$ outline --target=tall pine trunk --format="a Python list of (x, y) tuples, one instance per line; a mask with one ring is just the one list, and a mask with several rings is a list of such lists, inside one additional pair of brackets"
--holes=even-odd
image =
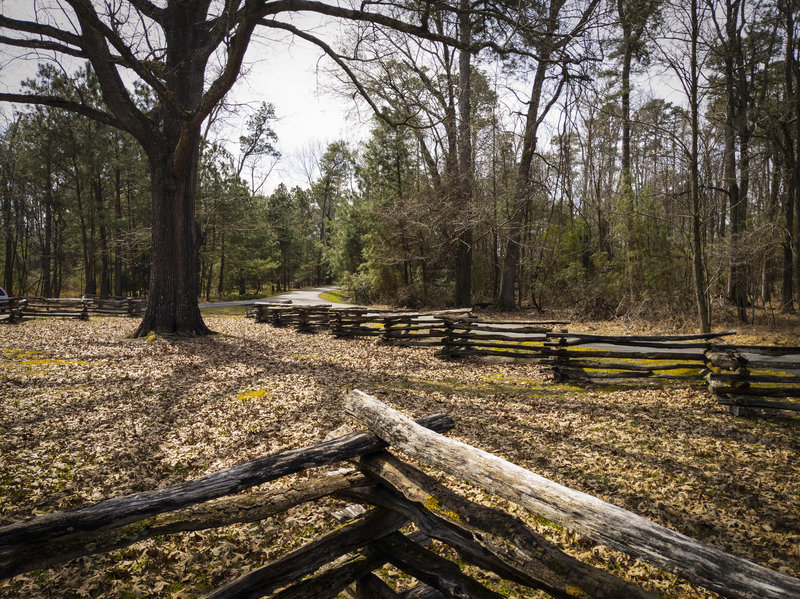
[(473, 176), (471, 130), (472, 115), (471, 110), (471, 52), (467, 49), (471, 43), (471, 23), (468, 0), (460, 0), (459, 9), (459, 41), (466, 47), (459, 52), (459, 91), (458, 150), (458, 173), (457, 202), (461, 220), (458, 224), (457, 253), (456, 258), (454, 304), (458, 307), (471, 307), (471, 278), (473, 246), (473, 234), (471, 212), (473, 185)]
[(14, 265), (16, 245), (15, 242), (15, 232), (12, 217), (12, 206), (11, 193), (8, 186), (4, 186), (2, 207), (4, 235), (4, 257), (3, 286), (9, 295), (13, 295), (14, 286), (13, 279)]
[(701, 220), (701, 210), (699, 180), (699, 74), (697, 47), (698, 45), (699, 31), (698, 0), (691, 0), (691, 44), (690, 67), (690, 108), (691, 130), (690, 181), (690, 190), (692, 213), (692, 258), (694, 289), (701, 333), (709, 333), (711, 327), (708, 295), (706, 291)]
[(536, 69), (526, 120), (522, 151), (515, 186), (513, 206), (508, 225), (508, 239), (502, 268), (500, 294), (498, 304), (501, 309), (512, 310), (516, 307), (515, 292), (517, 285), (518, 267), (520, 262), (524, 215), (530, 199), (530, 173), (537, 142), (537, 131), (540, 120), (539, 107), (548, 65), (548, 56), (542, 56)]

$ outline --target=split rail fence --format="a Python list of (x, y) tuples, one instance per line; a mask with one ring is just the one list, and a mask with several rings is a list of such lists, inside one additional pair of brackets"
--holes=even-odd
[(80, 298), (48, 298), (36, 296), (27, 297), (11, 297), (0, 301), (0, 319), (9, 322), (19, 322), (27, 318), (52, 317), (65, 317), (86, 320), (91, 316), (128, 316), (132, 317), (141, 316), (147, 301), (143, 298), (118, 297), (84, 296)]
[(756, 346), (741, 345), (728, 347), (722, 346), (706, 352), (709, 367), (705, 374), (710, 390), (717, 395), (721, 404), (730, 406), (731, 412), (736, 415), (746, 415), (754, 409), (764, 409), (800, 411), (800, 402), (790, 400), (800, 398), (800, 347)]
[[(111, 551), (150, 537), (261, 520), (284, 512), (292, 507), (329, 496), (352, 503), (334, 516), (351, 522), (210, 592), (208, 598), (335, 598), (342, 592), (353, 598), (500, 598), (499, 594), (429, 547), (432, 538), (455, 550), (462, 561), (488, 573), (557, 598), (656, 599), (655, 594), (569, 556), (516, 517), (504, 511), (471, 502), (398, 457), (398, 453), (473, 484), (578, 533), (732, 599), (795, 599), (800, 596), (800, 579), (764, 567), (714, 548), (594, 497), (563, 486), (474, 447), (440, 435), (454, 426), (447, 414), (413, 421), (361, 391), (354, 391), (345, 399), (345, 410), (370, 431), (343, 436), (308, 448), (283, 451), (170, 487), (114, 498), (70, 511), (47, 514), (0, 528), (0, 579), (59, 564), (78, 557)], [(312, 474), (290, 488), (232, 495), (282, 477), (348, 460), (357, 467)], [(374, 572), (388, 563), (416, 579), (420, 585), (400, 595)], [(384, 451), (389, 444), (396, 454)]]
[(550, 367), (555, 381), (581, 385), (639, 385), (643, 382), (664, 381), (707, 384), (710, 391), (735, 415), (744, 415), (756, 409), (791, 410), (800, 412), (800, 403), (788, 400), (800, 397), (800, 348), (792, 347), (726, 345), (722, 339), (736, 331), (664, 336), (615, 336), (553, 330), (569, 323), (565, 321), (479, 321), (467, 310), (450, 310), (435, 312), (403, 312), (357, 308), (335, 308), (330, 305), (302, 306), (259, 304), (249, 313), (259, 322), (267, 322), (276, 326), (294, 326), (303, 333), (327, 330), (339, 338), (374, 337), (396, 345), (440, 348), (439, 355), (446, 359), (477, 357), (495, 357), (530, 360)]

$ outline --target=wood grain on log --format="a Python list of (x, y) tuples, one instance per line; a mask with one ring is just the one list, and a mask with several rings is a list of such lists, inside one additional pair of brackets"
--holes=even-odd
[(292, 552), (217, 589), (207, 596), (207, 599), (254, 599), (265, 595), (313, 572), (341, 556), (359, 549), (385, 536), (393, 533), (405, 524), (407, 520), (399, 514), (379, 508), (369, 512), (361, 519), (343, 527)]
[(401, 594), (401, 599), (446, 599), (442, 593), (426, 584), (421, 584)]
[(611, 336), (576, 332), (562, 333), (550, 333), (546, 336), (555, 338), (566, 337), (579, 337), (583, 339), (599, 340), (612, 339), (622, 339), (632, 341), (642, 341), (646, 342), (653, 341), (662, 341), (666, 342), (673, 341), (686, 341), (702, 339), (712, 339), (725, 336), (735, 335), (737, 331), (722, 331), (724, 332), (701, 333), (696, 334), (676, 335), (642, 336)]
[(345, 590), (345, 594), (352, 599), (402, 599), (397, 593), (375, 574), (370, 573), (358, 579), (352, 586)]
[(413, 521), (424, 532), (431, 537), (443, 542), (455, 549), (464, 561), (496, 574), (502, 578), (536, 589), (544, 590), (550, 595), (559, 599), (568, 597), (557, 588), (549, 587), (531, 573), (514, 568), (475, 540), (470, 532), (404, 498), (400, 494), (384, 485), (371, 485), (363, 487), (358, 487), (342, 492), (342, 496), (396, 511)]
[(79, 557), (103, 553), (126, 547), (139, 541), (157, 536), (200, 530), (234, 524), (258, 521), (281, 513), (297, 505), (318, 499), (354, 485), (364, 484), (365, 478), (354, 470), (349, 473), (317, 476), (287, 488), (235, 496), (204, 503), (177, 511), (161, 514), (149, 519), (120, 527), (80, 532), (60, 539), (58, 543), (34, 544), (22, 547), (8, 560), (2, 564), (4, 570), (23, 572), (50, 567)]
[[(334, 599), (343, 589), (368, 573), (384, 565), (386, 560), (382, 553), (368, 544), (357, 555), (346, 560), (344, 564), (329, 567), (313, 577), (294, 584), (271, 596), (271, 599)], [(409, 536), (416, 543), (424, 544), (428, 542), (424, 535), (416, 531)]]
[(370, 544), (383, 553), (386, 560), (398, 568), (442, 592), (447, 597), (455, 599), (502, 599), (501, 595), (488, 589), (470, 577), (465, 575), (455, 563), (443, 558), (419, 545), (400, 533), (393, 533)]
[(359, 555), (346, 559), (344, 563), (328, 569), (322, 573), (296, 583), (270, 596), (270, 599), (335, 599), (348, 586), (371, 571), (384, 565), (385, 559), (382, 554), (375, 552), (370, 554)]
[(455, 476), (460, 477), (600, 542), (731, 598), (761, 599), (765, 598), (796, 599), (800, 596), (800, 580), (734, 556), (659, 525), (633, 513), (586, 494), (561, 485), (479, 449), (425, 430), (406, 417), (365, 393), (355, 390), (346, 397), (346, 410), (395, 449)]
[(647, 365), (619, 362), (602, 362), (571, 359), (563, 362), (563, 363), (575, 368), (614, 370), (622, 370), (646, 372), (674, 370), (678, 370), (697, 369), (702, 367), (702, 364), (696, 363), (653, 364)]
[(719, 395), (739, 394), (744, 395), (750, 395), (758, 397), (786, 398), (791, 397), (800, 397), (800, 388), (796, 387), (745, 387), (734, 385), (727, 385), (723, 383), (717, 382), (712, 379), (709, 383), (710, 390)]
[[(73, 510), (42, 515), (27, 521), (17, 522), (0, 528), (0, 580), (28, 570), (15, 556), (21, 552), (41, 549), (43, 553), (57, 550), (65, 540), (77, 534), (107, 527), (115, 528), (163, 513), (224, 496), (300, 471), (358, 457), (384, 448), (385, 444), (370, 433), (359, 432), (333, 439), (308, 448), (287, 450), (252, 460), (203, 477), (161, 489), (118, 497)], [(454, 421), (446, 414), (420, 420), (422, 424), (442, 431), (451, 429)]]
[[(591, 597), (595, 599), (656, 599), (654, 595), (603, 570), (592, 567), (566, 554), (534, 531), (519, 519), (502, 510), (481, 505), (465, 499), (424, 473), (387, 452), (382, 452), (359, 459), (361, 469), (383, 481), (415, 506), (440, 520), (431, 524), (429, 519), (419, 519), (416, 512), (402, 512), (430, 536), (449, 544), (445, 535), (437, 536), (437, 529), (458, 531), (463, 537), (487, 550), (508, 566), (505, 571), (499, 571), (488, 564), (474, 564), (485, 569), (493, 569), (499, 576), (536, 588), (542, 588), (555, 597)], [(508, 572), (513, 569), (521, 573), (524, 578), (509, 578)], [(348, 487), (357, 493), (360, 487)]]
[(782, 402), (752, 397), (745, 397), (739, 396), (735, 395), (719, 396), (718, 403), (722, 405), (726, 405), (742, 407), (765, 409), (785, 410), (790, 411), (800, 411), (800, 403), (794, 402)]
[(695, 350), (683, 352), (677, 351), (642, 351), (638, 350), (624, 351), (619, 351), (604, 349), (587, 348), (584, 350), (571, 350), (565, 349), (543, 348), (545, 355), (579, 359), (604, 358), (645, 359), (683, 360), (697, 362), (705, 362), (705, 356), (703, 352)]

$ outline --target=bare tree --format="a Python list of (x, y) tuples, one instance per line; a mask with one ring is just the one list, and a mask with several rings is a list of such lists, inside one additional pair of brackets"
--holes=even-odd
[[(567, 0), (550, 0), (547, 13), (541, 17), (536, 25), (532, 27), (528, 38), (534, 47), (537, 63), (526, 113), (522, 150), (518, 168), (513, 204), (513, 210), (509, 223), (509, 231), (502, 271), (499, 306), (504, 309), (513, 309), (515, 305), (515, 293), (522, 242), (524, 216), (531, 196), (531, 168), (537, 147), (537, 135), (539, 127), (557, 101), (569, 77), (569, 65), (574, 62), (570, 51), (573, 45), (581, 40), (588, 24), (599, 4), (599, 0), (591, 0), (583, 7), (575, 7), (577, 13), (566, 18), (561, 15)], [(546, 78), (555, 71), (556, 83), (550, 97), (542, 104)]]
[[(19, 19), (0, 15), (0, 44), (5, 50), (46, 53), (61, 60), (77, 59), (88, 60), (98, 77), (105, 108), (95, 108), (78, 99), (27, 93), (1, 93), (0, 101), (46, 105), (68, 110), (128, 132), (140, 143), (150, 163), (152, 197), (152, 254), (148, 307), (136, 334), (142, 336), (152, 331), (165, 334), (203, 335), (209, 333), (199, 311), (198, 255), (202, 234), (194, 219), (199, 151), (203, 123), (238, 79), (250, 43), (259, 28), (287, 30), (336, 57), (327, 42), (292, 25), (290, 13), (311, 13), (337, 19), (365, 22), (459, 45), (458, 40), (450, 40), (417, 24), (420, 11), (396, 5), (363, 3), (361, 10), (312, 0), (170, 0), (159, 4), (148, 0), (110, 0), (102, 3), (89, 0), (55, 0), (47, 5), (34, 5), (31, 17)], [(148, 91), (155, 102), (144, 108), (128, 82), (134, 80)]]

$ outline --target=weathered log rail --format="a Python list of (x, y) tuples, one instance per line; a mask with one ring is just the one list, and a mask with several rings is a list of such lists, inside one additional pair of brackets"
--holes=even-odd
[(720, 404), (728, 406), (733, 415), (747, 415), (758, 409), (800, 411), (800, 347), (739, 345), (721, 347), (706, 351), (707, 369), (704, 374), (710, 389), (718, 398)]
[(626, 381), (643, 380), (703, 381), (704, 373), (707, 366), (705, 352), (719, 344), (721, 338), (735, 333), (731, 331), (713, 333), (663, 336), (613, 336), (571, 332), (547, 333), (544, 352), (553, 371), (555, 381), (583, 381), (598, 384), (613, 384)]
[(495, 356), (508, 358), (531, 359), (540, 359), (545, 355), (546, 349), (543, 343), (547, 340), (546, 334), (552, 331), (555, 326), (570, 324), (566, 321), (480, 321), (472, 319), (461, 319), (449, 318), (444, 321), (445, 333), (441, 355), (447, 359)]
[(91, 316), (123, 316), (136, 317), (142, 315), (146, 302), (145, 298), (85, 296), (78, 298), (48, 298), (36, 296), (30, 296), (21, 298), (11, 298), (19, 301), (18, 315), (15, 321), (20, 321), (27, 318), (52, 317), (71, 318), (86, 320)]
[(440, 347), (439, 355), (446, 359), (493, 357), (533, 361), (551, 368), (554, 381), (580, 385), (617, 386), (641, 385), (645, 383), (707, 383), (710, 391), (736, 415), (751, 413), (755, 408), (800, 411), (800, 402), (787, 400), (800, 397), (800, 347), (726, 345), (722, 338), (735, 334), (735, 330), (698, 334), (645, 336), (617, 336), (552, 330), (568, 321), (481, 321), (471, 317), (470, 310), (449, 310), (434, 312), (396, 312), (358, 307), (334, 308), (329, 305), (297, 306), (259, 304), (252, 313), (258, 322), (268, 322), (274, 326), (294, 326), (302, 332), (328, 331), (340, 338), (375, 337), (392, 344), (421, 347)]
[(277, 327), (295, 327), (298, 331), (308, 333), (328, 330), (337, 337), (347, 338), (366, 337), (380, 337), (386, 341), (401, 345), (436, 345), (443, 337), (444, 317), (448, 315), (466, 315), (470, 313), (469, 309), (446, 310), (422, 312), (375, 309), (358, 307), (334, 307), (330, 304), (310, 305), (279, 305), (263, 303), (253, 305), (252, 315), (257, 322), (267, 323)]
[(27, 298), (23, 297), (12, 296), (8, 297), (0, 298), (0, 322), (11, 323), (15, 323), (20, 322), (23, 318), (23, 312), (27, 302)]
[[(765, 568), (697, 541), (586, 494), (564, 487), (476, 448), (439, 435), (453, 426), (452, 419), (442, 414), (414, 422), (366, 394), (355, 390), (345, 400), (345, 409), (372, 432), (355, 433), (303, 449), (286, 450), (170, 487), (111, 499), (71, 511), (49, 514), (0, 528), (0, 579), (59, 564), (78, 557), (111, 551), (150, 537), (266, 519), (297, 505), (329, 497), (372, 507), (353, 506), (332, 514), (340, 520), (355, 520), (209, 593), (209, 598), (258, 597), (334, 598), (342, 591), (356, 599), (371, 597), (423, 597), (496, 598), (500, 595), (462, 572), (458, 565), (425, 548), (430, 537), (454, 548), (463, 561), (505, 579), (558, 598), (572, 597), (654, 599), (656, 595), (566, 554), (513, 515), (465, 499), (425, 473), (385, 451), (387, 447), (467, 481), (600, 542), (732, 599), (786, 599), (800, 596), (800, 579)], [(344, 461), (353, 459), (358, 467), (312, 474), (292, 487), (230, 495), (287, 475)], [(424, 583), (402, 595), (395, 592), (373, 572), (388, 562)], [(418, 529), (410, 535), (398, 531), (410, 522)]]

